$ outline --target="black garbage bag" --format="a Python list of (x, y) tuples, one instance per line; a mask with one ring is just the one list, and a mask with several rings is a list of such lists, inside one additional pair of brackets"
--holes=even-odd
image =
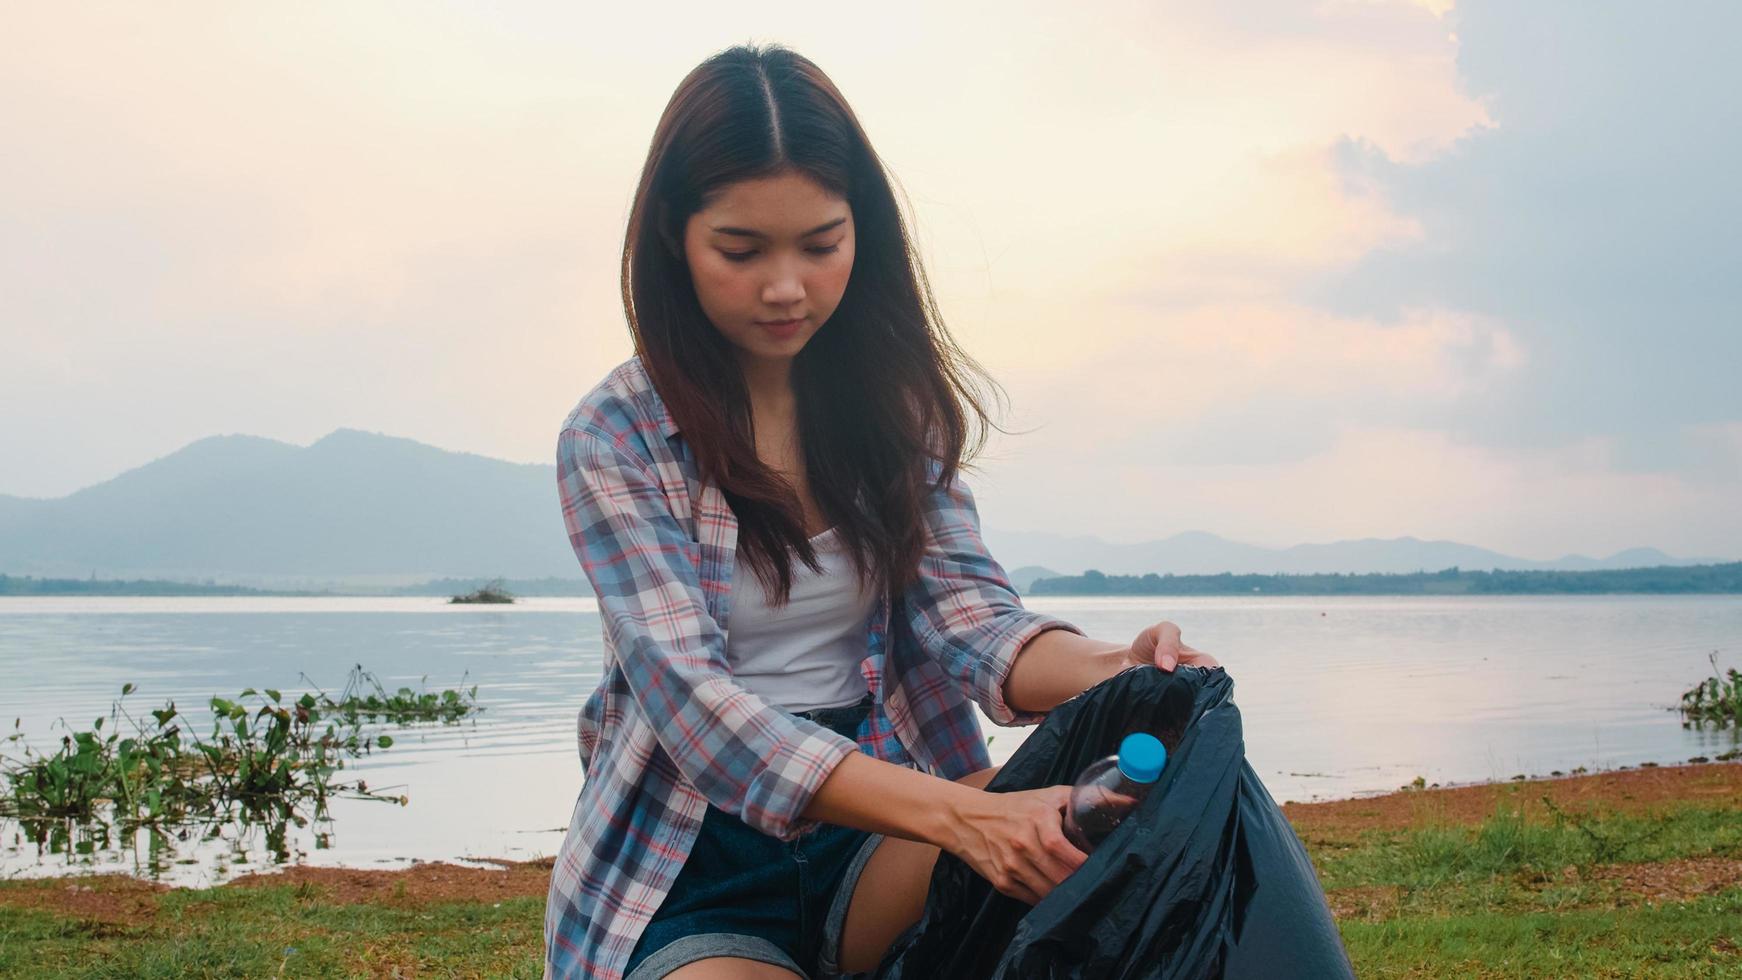
[(1075, 873), (1034, 906), (1001, 894), (957, 857), (944, 852), (935, 867), (923, 915), (894, 942), (873, 977), (877, 980), (1066, 980), (1159, 980), (1163, 978), (1353, 978), (1353, 971), (1305, 849), (1245, 758), (1240, 713), (1232, 701), (1232, 681), (1223, 669), (1182, 667), (1170, 673), (1151, 668), (1128, 669), (1054, 709), (985, 788), (994, 793), (1072, 783), (1089, 763), (1114, 753), (1125, 734), (1147, 730), (1168, 746), (1169, 760), (1157, 785)]

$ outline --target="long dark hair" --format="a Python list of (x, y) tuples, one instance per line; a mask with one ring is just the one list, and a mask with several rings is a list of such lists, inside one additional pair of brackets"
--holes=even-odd
[[(756, 455), (747, 387), (731, 344), (703, 313), (681, 247), (688, 219), (729, 183), (788, 173), (802, 174), (849, 203), (857, 237), (852, 271), (839, 305), (794, 360), (792, 371), (800, 440), (810, 489), (862, 577), (898, 597), (913, 581), (925, 546), (922, 509), (927, 493), (945, 487), (982, 447), (993, 424), (968, 380), (982, 380), (1002, 402), (999, 385), (949, 337), (880, 161), (843, 95), (814, 63), (781, 45), (739, 46), (714, 54), (681, 81), (658, 122), (632, 207), (622, 254), (621, 290), (635, 349), (696, 459), (701, 479), (717, 481), (739, 522), (741, 553), (779, 604), (790, 598), (793, 552), (816, 572), (822, 570), (807, 535), (796, 489)], [(933, 464), (941, 465), (934, 483), (926, 479)]]

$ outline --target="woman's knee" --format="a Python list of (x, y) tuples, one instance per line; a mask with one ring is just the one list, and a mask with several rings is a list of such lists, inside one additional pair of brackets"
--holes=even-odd
[(690, 962), (666, 975), (667, 980), (796, 980), (798, 975), (787, 969), (762, 961), (736, 957), (711, 957)]
[(983, 789), (997, 774), (1003, 766), (999, 765), (977, 771), (954, 780), (961, 784)]
[[(846, 973), (873, 970), (895, 938), (921, 916), (934, 865), (941, 852), (936, 846), (898, 838), (885, 838), (875, 849), (855, 885), (843, 926), (839, 964)], [(954, 782), (981, 789), (995, 777), (1002, 766), (994, 766), (959, 777)]]

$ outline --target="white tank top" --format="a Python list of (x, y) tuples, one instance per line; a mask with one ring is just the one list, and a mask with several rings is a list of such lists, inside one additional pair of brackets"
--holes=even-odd
[(783, 607), (770, 607), (763, 585), (739, 555), (732, 578), (726, 654), (735, 681), (784, 711), (794, 712), (856, 704), (868, 691), (860, 666), (867, 653), (866, 624), (876, 600), (875, 592), (862, 588), (849, 555), (842, 549), (833, 527), (810, 539), (824, 572), (816, 574), (794, 555), (790, 601)]

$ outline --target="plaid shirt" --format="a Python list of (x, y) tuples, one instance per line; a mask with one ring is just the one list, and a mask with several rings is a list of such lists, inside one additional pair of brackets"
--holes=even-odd
[(604, 635), (604, 676), (579, 713), (577, 736), (584, 783), (553, 869), (545, 919), (546, 976), (618, 979), (645, 925), (670, 890), (711, 803), (777, 839), (790, 840), (817, 827), (802, 812), (838, 763), (855, 750), (952, 780), (991, 765), (970, 698), (999, 726), (1036, 725), (1045, 713), (1016, 712), (1003, 701), (1002, 685), (1022, 644), (1049, 628), (1082, 632), (1064, 620), (1027, 610), (981, 541), (973, 497), (961, 479), (933, 494), (924, 509), (928, 544), (916, 583), (894, 605), (885, 594), (866, 623), (867, 653), (860, 665), (875, 703), (856, 741), (785, 712), (735, 683), (724, 652), (738, 523), (717, 484), (700, 485), (693, 458), (637, 356), (616, 367), (569, 415), (559, 436), (557, 470), (562, 510), (572, 545), (597, 596)]

